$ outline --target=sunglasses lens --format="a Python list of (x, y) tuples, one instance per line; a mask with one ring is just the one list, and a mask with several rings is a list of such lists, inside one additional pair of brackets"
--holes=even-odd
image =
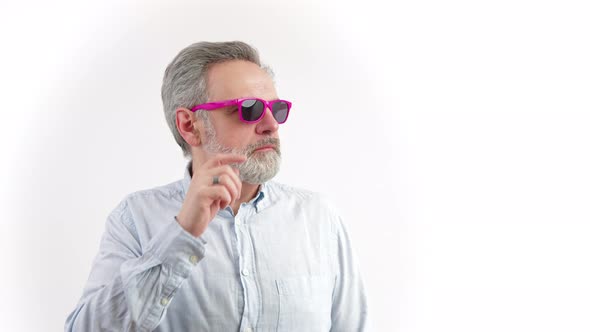
[(249, 99), (243, 101), (241, 105), (242, 111), (242, 116), (244, 120), (249, 121), (255, 121), (259, 119), (262, 115), (266, 106), (260, 101), (255, 99)]
[(275, 119), (278, 123), (284, 123), (286, 120), (288, 115), (289, 109), (289, 107), (287, 103), (283, 101), (277, 101), (272, 104), (272, 113)]

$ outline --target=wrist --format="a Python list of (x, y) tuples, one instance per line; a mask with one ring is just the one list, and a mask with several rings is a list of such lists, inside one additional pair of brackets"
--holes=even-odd
[(195, 237), (199, 237), (204, 231), (203, 227), (199, 227), (199, 223), (189, 223), (187, 222), (187, 218), (185, 218), (179, 214), (178, 216), (175, 216), (175, 218), (178, 223), (185, 231), (189, 233)]

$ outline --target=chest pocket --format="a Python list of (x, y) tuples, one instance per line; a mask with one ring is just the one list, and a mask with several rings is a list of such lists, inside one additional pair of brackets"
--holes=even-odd
[(303, 277), (295, 277), (280, 279), (276, 280), (277, 291), (279, 307), (278, 313), (277, 332), (284, 331), (294, 331), (296, 330), (309, 332), (318, 331), (330, 331), (331, 322), (332, 290), (333, 292), (334, 279), (329, 276), (305, 276)]

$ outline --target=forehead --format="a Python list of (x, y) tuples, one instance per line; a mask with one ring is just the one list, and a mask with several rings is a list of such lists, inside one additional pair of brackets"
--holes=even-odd
[(269, 74), (256, 64), (251, 62), (239, 60), (233, 60), (212, 65), (208, 71), (207, 80), (208, 92), (210, 101), (216, 101), (241, 98), (246, 97), (257, 97), (265, 99), (276, 99), (277, 96), (273, 82)]

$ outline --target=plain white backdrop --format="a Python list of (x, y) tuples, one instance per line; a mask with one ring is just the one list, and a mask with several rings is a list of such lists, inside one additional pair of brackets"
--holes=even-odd
[(372, 331), (590, 331), (590, 129), (590, 12), (583, 1), (289, 1), (222, 1), (107, 1), (3, 2), (0, 8), (1, 72), (0, 255), (0, 318), (2, 331), (59, 331), (78, 300), (98, 246), (107, 215), (126, 194), (175, 181), (183, 176), (185, 161), (165, 123), (159, 93), (164, 68), (179, 50), (195, 41), (245, 40), (259, 49), (263, 60), (276, 71), (279, 95), (295, 102), (288, 122), (280, 128), (284, 160), (277, 180), (327, 194), (342, 212), (359, 259), (368, 293)]

